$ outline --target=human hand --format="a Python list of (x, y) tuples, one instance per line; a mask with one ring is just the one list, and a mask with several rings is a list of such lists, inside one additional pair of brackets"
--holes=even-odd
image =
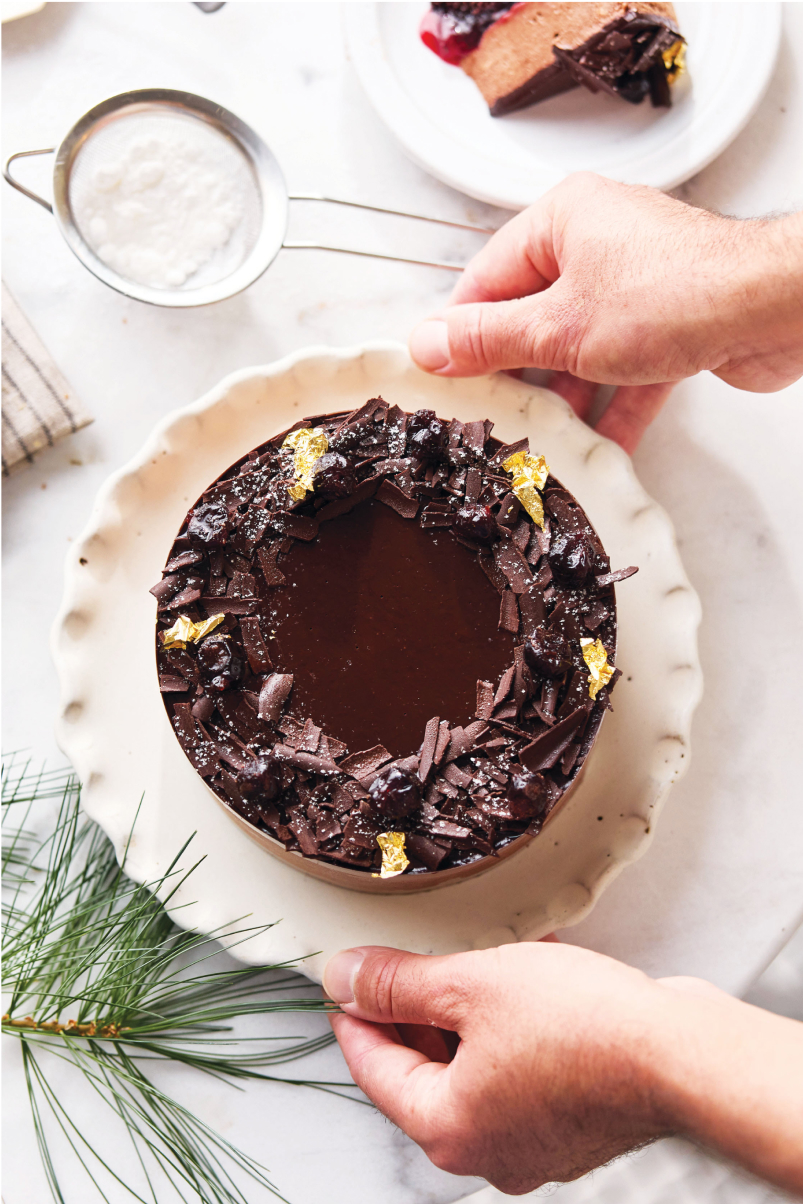
[(673, 383), (707, 369), (738, 388), (761, 392), (779, 390), (803, 374), (803, 221), (800, 214), (776, 221), (735, 221), (685, 204), (654, 189), (623, 185), (585, 172), (571, 176), (501, 228), (470, 263), (456, 285), (448, 307), (417, 327), (410, 337), (410, 352), (421, 368), (451, 377), (530, 367), (553, 370), (552, 386), (586, 419), (599, 383), (619, 386), (596, 428), (631, 452), (669, 394)]
[(436, 1166), (456, 1174), (480, 1175), (503, 1191), (518, 1195), (549, 1182), (570, 1180), (624, 1152), (671, 1132), (687, 1133), (791, 1190), (803, 1190), (803, 1025), (761, 1012), (696, 979), (655, 980), (608, 957), (569, 945), (540, 941), (442, 957), (428, 957), (375, 947), (344, 951), (328, 962), (323, 987), (343, 1009), (329, 1017), (354, 1080), (385, 1115), (421, 1146)]
[[(642, 973), (603, 956), (568, 945), (539, 942), (435, 958), (369, 947), (354, 982), (355, 1002), (343, 1004), (345, 1013), (330, 1017), (355, 1081), (386, 1115), (419, 1143), (436, 1165), (452, 1173), (481, 1175), (501, 1190), (517, 1194), (553, 1180), (568, 1180), (667, 1131), (669, 1122), (656, 1098), (650, 1065), (655, 1053), (650, 1020), (659, 988)], [(351, 952), (328, 963), (324, 988), (338, 1001), (348, 997)], [(455, 1032), (460, 1037), (456, 1054), (448, 1039)]]

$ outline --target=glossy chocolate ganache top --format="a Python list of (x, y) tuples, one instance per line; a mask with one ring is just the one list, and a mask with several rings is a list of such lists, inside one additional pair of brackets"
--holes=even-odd
[(225, 472), (190, 509), (157, 586), (157, 659), (161, 692), (178, 740), (196, 770), (223, 801), (245, 819), (299, 854), (386, 877), (435, 872), (489, 857), (525, 833), (535, 834), (584, 765), (615, 682), (616, 617), (614, 584), (637, 570), (614, 571), (586, 515), (525, 440), (505, 446), (491, 436), (492, 422), (443, 421), (429, 410), (408, 414), (377, 397), (352, 413), (313, 416), (262, 445)]

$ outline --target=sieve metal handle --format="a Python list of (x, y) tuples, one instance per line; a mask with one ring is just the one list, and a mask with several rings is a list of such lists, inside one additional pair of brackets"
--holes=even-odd
[[(431, 223), (482, 234), (491, 235), (495, 233), (495, 229), (482, 227), (407, 211), (403, 211), (317, 194), (289, 194), (289, 201), (311, 201), (339, 205)], [(463, 271), (465, 265), (370, 251), (306, 241), (300, 242), (286, 242), (282, 243), (285, 249), (309, 249), (322, 250), (432, 267), (459, 272)]]
[(27, 197), (40, 205), (52, 214), (53, 210), (52, 205), (46, 200), (26, 187), (13, 177), (10, 170), (11, 164), (17, 159), (34, 156), (55, 153), (56, 148), (47, 148), (45, 149), (24, 151), (12, 154), (6, 162), (3, 173), (5, 180), (13, 187)]

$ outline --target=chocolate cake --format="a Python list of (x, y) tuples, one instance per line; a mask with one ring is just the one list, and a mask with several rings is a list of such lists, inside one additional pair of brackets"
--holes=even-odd
[(354, 412), (312, 416), (264, 443), (224, 472), (189, 510), (157, 586), (156, 656), (162, 696), (177, 738), (196, 771), (237, 816), (293, 854), (370, 875), (438, 878), (457, 867), (490, 865), (514, 843), (535, 835), (578, 776), (591, 749), (617, 677), (615, 584), (637, 569), (614, 570), (584, 511), (524, 440), (506, 446), (492, 436), (491, 421), (444, 421), (427, 409), (408, 414), (376, 397)]
[(581, 85), (593, 92), (603, 91), (632, 103), (641, 103), (648, 94), (654, 106), (671, 106), (670, 85), (682, 70), (685, 41), (679, 31), (675, 11), (671, 3), (434, 3), (422, 22), (420, 33), (425, 44), (448, 63), (460, 65), (479, 87), (493, 116), (502, 116)]

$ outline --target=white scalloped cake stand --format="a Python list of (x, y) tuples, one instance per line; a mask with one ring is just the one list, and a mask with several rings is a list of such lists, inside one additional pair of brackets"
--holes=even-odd
[[(538, 938), (553, 929), (578, 922), (621, 869), (644, 852), (669, 788), (688, 766), (690, 722), (703, 683), (695, 645), (700, 606), (682, 567), (669, 518), (639, 485), (627, 455), (583, 424), (559, 397), (501, 376), (468, 380), (435, 379), (417, 370), (398, 343), (373, 343), (346, 349), (313, 348), (230, 376), (199, 401), (165, 418), (140, 453), (102, 487), (85, 532), (67, 557), (65, 598), (53, 632), (53, 649), (63, 692), (56, 737), (84, 783), (83, 807), (106, 830), (131, 877), (148, 883), (164, 873), (189, 834), (197, 833), (182, 863), (203, 862), (171, 899), (170, 910), (178, 923), (209, 932), (248, 924), (276, 924), (237, 948), (238, 956), (253, 963), (305, 958), (304, 972), (319, 980), (326, 958), (339, 948), (370, 942), (440, 953)], [(581, 786), (539, 839), (483, 876), (430, 893), (397, 897), (360, 894), (309, 878), (267, 854), (234, 825), (191, 766), (174, 737), (157, 688), (154, 651), (155, 602), (147, 590), (158, 580), (171, 543), (189, 507), (212, 480), (245, 452), (307, 413), (353, 408), (378, 393), (409, 411), (426, 405), (446, 417), (495, 420), (495, 434), (507, 442), (527, 434), (561, 480), (577, 495), (603, 540), (615, 567), (636, 563), (641, 571), (618, 590), (620, 682)]]

